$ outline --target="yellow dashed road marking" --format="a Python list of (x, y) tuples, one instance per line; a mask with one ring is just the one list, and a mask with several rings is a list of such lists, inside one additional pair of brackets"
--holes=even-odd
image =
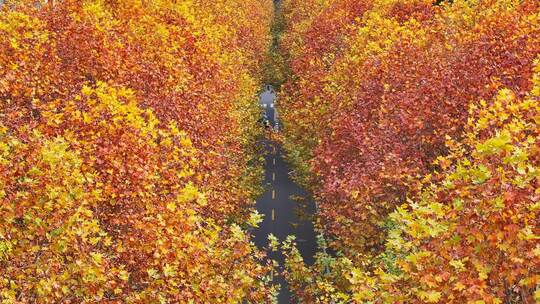
[(275, 221), (275, 211), (276, 210), (272, 209), (272, 221)]
[(272, 180), (275, 181), (275, 173), (276, 172), (272, 173)]
[(275, 190), (272, 190), (272, 199), (275, 199), (276, 195), (276, 194)]

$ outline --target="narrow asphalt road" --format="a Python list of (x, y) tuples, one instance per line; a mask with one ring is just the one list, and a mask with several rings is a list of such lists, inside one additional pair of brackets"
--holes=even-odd
[[(264, 220), (254, 232), (254, 242), (260, 248), (268, 248), (268, 234), (274, 234), (281, 242), (289, 235), (295, 235), (299, 249), (306, 263), (312, 264), (316, 248), (316, 237), (310, 216), (315, 212), (313, 203), (297, 199), (305, 198), (306, 194), (300, 187), (293, 182), (289, 175), (291, 170), (283, 158), (283, 151), (277, 144), (270, 142), (265, 142), (265, 180), (266, 192), (257, 200), (256, 207), (258, 212), (264, 215)], [(274, 112), (275, 94), (268, 90), (261, 94), (261, 105), (266, 104), (266, 114), (274, 127), (276, 123)], [(282, 286), (278, 299), (278, 304), (286, 304), (293, 303), (286, 283), (281, 276), (277, 275), (273, 279)], [(283, 258), (280, 253), (268, 252), (269, 256), (279, 262), (281, 270), (283, 263)]]

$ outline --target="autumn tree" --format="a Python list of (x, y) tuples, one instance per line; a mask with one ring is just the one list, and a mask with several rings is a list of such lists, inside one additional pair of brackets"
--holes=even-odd
[[(253, 144), (258, 135), (256, 93), (259, 87), (261, 59), (259, 52), (270, 44), (271, 1), (222, 1), (219, 12), (208, 1), (127, 1), (7, 1), (0, 16), (0, 157), (0, 266), (1, 270), (0, 299), (8, 303), (109, 302), (248, 302), (257, 303), (270, 301), (273, 289), (267, 279), (269, 268), (242, 228), (253, 223), (249, 216), (254, 196), (258, 193), (259, 167)], [(247, 29), (252, 35), (242, 35)]]
[[(473, 117), (469, 110), (471, 102), (494, 99), (500, 89), (505, 88), (513, 92), (517, 100), (523, 100), (533, 86), (533, 63), (540, 50), (540, 34), (538, 30), (539, 7), (536, 1), (455, 1), (434, 6), (431, 1), (357, 1), (352, 5), (345, 6), (346, 1), (312, 1), (296, 9), (292, 4), (284, 10), (290, 18), (282, 43), (293, 74), (282, 90), (281, 108), (289, 159), (298, 166), (302, 179), (313, 191), (318, 203), (318, 216), (320, 227), (334, 249), (343, 253), (335, 258), (324, 254), (314, 268), (297, 268), (321, 288), (303, 285), (297, 290), (308, 302), (317, 301), (325, 303), (331, 295), (335, 301), (343, 300), (338, 291), (351, 295), (350, 282), (342, 279), (347, 272), (326, 273), (324, 259), (337, 263), (336, 270), (356, 266), (372, 273), (380, 263), (395, 259), (393, 255), (381, 256), (386, 251), (395, 221), (390, 215), (400, 206), (419, 200), (423, 192), (418, 185), (427, 177), (443, 170), (436, 158), (448, 156), (451, 150), (446, 144), (448, 135), (461, 144), (467, 131), (467, 121)], [(409, 300), (408, 295), (403, 298), (388, 298), (387, 302)], [(310, 5), (318, 8), (310, 14), (303, 8)], [(457, 297), (453, 294), (452, 298), (440, 298), (443, 303)], [(410, 288), (396, 283), (395, 288)], [(383, 294), (372, 291), (375, 298)], [(312, 288), (311, 298), (305, 293)], [(326, 295), (319, 299), (313, 295)], [(523, 132), (531, 132), (530, 126)]]

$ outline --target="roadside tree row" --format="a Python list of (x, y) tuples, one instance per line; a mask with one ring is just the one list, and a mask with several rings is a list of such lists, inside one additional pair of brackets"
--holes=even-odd
[(311, 189), (318, 204), (318, 225), (336, 255), (319, 254), (317, 263), (310, 267), (303, 264), (295, 249), (288, 244), (288, 278), (302, 302), (415, 303), (532, 303), (539, 300), (540, 259), (539, 202), (539, 100), (540, 6), (537, 1), (489, 0), (474, 1), (382, 0), (320, 0), (306, 1), (284, 0), (281, 7), (286, 29), (281, 38), (281, 51), (288, 64), (289, 78), (281, 89), (280, 108), (289, 160), (297, 166), (298, 179)]
[(260, 69), (271, 40), (272, 2), (268, 0), (120, 1), (6, 1), (0, 11), (0, 302), (5, 303), (168, 303), (267, 302), (272, 292), (263, 255), (252, 245), (244, 229), (255, 221), (248, 212), (258, 191), (261, 169), (253, 144), (260, 131), (256, 126), (258, 110), (255, 100), (260, 84)]

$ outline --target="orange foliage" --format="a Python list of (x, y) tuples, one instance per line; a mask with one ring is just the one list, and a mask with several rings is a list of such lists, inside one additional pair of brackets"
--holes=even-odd
[[(4, 5), (0, 18), (0, 178), (0, 299), (13, 302), (120, 302), (195, 302), (242, 301), (267, 302), (271, 296), (271, 287), (264, 279), (268, 271), (261, 257), (239, 225), (246, 221), (246, 214), (257, 191), (258, 169), (249, 165), (256, 156), (251, 146), (258, 135), (256, 93), (259, 86), (260, 52), (270, 44), (271, 1), (222, 1), (219, 12), (209, 1), (65, 1), (36, 5), (34, 1), (11, 1)], [(248, 30), (252, 35), (242, 36)]]
[[(287, 27), (282, 39), (283, 51), (288, 57), (292, 75), (281, 91), (280, 106), (289, 157), (297, 166), (317, 198), (319, 220), (325, 234), (331, 238), (334, 249), (344, 252), (346, 257), (368, 273), (397, 253), (388, 253), (388, 240), (394, 220), (388, 217), (397, 207), (419, 199), (421, 181), (445, 169), (433, 161), (451, 152), (446, 143), (448, 135), (460, 142), (465, 135), (470, 103), (479, 100), (493, 100), (501, 87), (514, 91), (518, 101), (528, 95), (533, 86), (533, 62), (540, 52), (540, 7), (537, 1), (487, 0), (483, 1), (457, 1), (435, 5), (429, 0), (341, 1), (308, 1), (296, 10), (295, 1), (283, 1)], [(332, 288), (316, 288), (307, 296), (305, 288), (300, 291), (306, 301), (323, 301), (324, 295), (336, 300), (354, 296), (350, 286), (340, 283), (339, 274), (332, 278), (321, 273), (318, 278), (344, 294), (326, 292)], [(436, 291), (421, 295), (416, 301), (447, 302), (453, 299), (470, 300), (478, 298), (478, 294), (458, 298), (459, 290), (436, 299)], [(493, 296), (503, 290), (509, 291), (516, 280), (496, 280), (484, 290)], [(323, 260), (313, 268), (297, 270), (317, 276)], [(532, 274), (535, 266), (529, 264), (520, 270)], [(409, 300), (410, 294), (402, 298), (388, 298), (388, 302)], [(367, 288), (362, 293), (382, 296), (384, 292), (374, 293)], [(532, 299), (532, 289), (524, 289), (528, 299)], [(502, 228), (493, 226), (489, 233), (495, 234)], [(491, 263), (494, 256), (479, 257)], [(488, 189), (476, 189), (487, 196)], [(348, 277), (347, 271), (339, 270), (343, 276)], [(468, 221), (466, 216), (461, 215), (464, 224)], [(523, 132), (532, 132), (532, 125)], [(317, 7), (311, 12), (305, 7)], [(441, 204), (444, 198), (435, 197)], [(347, 268), (342, 264), (335, 269)], [(293, 270), (291, 278), (297, 278)], [(403, 287), (403, 293), (411, 286)]]

